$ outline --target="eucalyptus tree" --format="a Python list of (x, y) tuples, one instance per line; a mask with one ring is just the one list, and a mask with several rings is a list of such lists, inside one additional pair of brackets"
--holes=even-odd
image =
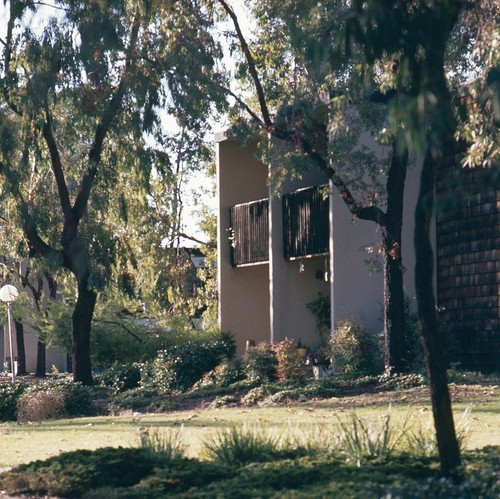
[[(252, 2), (257, 28), (254, 42), (246, 39), (242, 32), (238, 18), (228, 3), (221, 0), (221, 5), (234, 22), (237, 43), (241, 47), (243, 56), (239, 68), (240, 79), (255, 88), (255, 99), (243, 106), (260, 127), (280, 142), (288, 143), (290, 147), (280, 149), (280, 155), (272, 159), (278, 171), (298, 176), (309, 167), (319, 168), (329, 178), (354, 219), (373, 221), (381, 228), (382, 242), (376, 246), (383, 259), (385, 362), (386, 369), (398, 372), (406, 370), (409, 364), (405, 342), (405, 299), (403, 283), (402, 244), (403, 198), (409, 156), (398, 127), (387, 123), (387, 94), (379, 90), (380, 83), (376, 72), (361, 72), (358, 67), (362, 54), (354, 55), (347, 60), (339, 56), (325, 57), (324, 49), (332, 42), (326, 39), (327, 32), (344, 30), (347, 4), (339, 0), (324, 2), (259, 0)], [(370, 147), (362, 144), (361, 135), (375, 137)]]
[[(9, 4), (9, 17), (2, 45), (1, 78), (2, 107), (19, 130), (19, 147), (15, 150), (6, 146), (0, 159), (0, 175), (3, 190), (15, 203), (22, 227), (27, 253), (30, 258), (43, 258), (54, 272), (63, 269), (73, 276), (77, 290), (72, 318), (72, 362), (74, 380), (87, 384), (92, 383), (89, 349), (90, 327), (98, 292), (109, 280), (121, 234), (110, 231), (106, 221), (114, 197), (122, 194), (121, 205), (127, 205), (127, 194), (114, 191), (130, 177), (139, 178), (140, 194), (147, 194), (152, 171), (162, 172), (170, 169), (169, 158), (146, 144), (145, 133), (156, 138), (160, 133), (162, 116), (168, 115), (181, 126), (196, 130), (205, 121), (218, 97), (206, 84), (220, 78), (212, 73), (220, 52), (210, 33), (212, 18), (210, 5), (198, 0), (170, 1), (57, 0), (47, 5), (32, 1), (12, 0)], [(41, 20), (44, 28), (37, 28), (33, 23)], [(46, 199), (53, 192), (55, 199)]]
[[(461, 53), (466, 62), (472, 61), (479, 73), (477, 83), (491, 109), (498, 96), (498, 83), (495, 92), (490, 77), (498, 61), (498, 21), (499, 15), (497, 3), (487, 1), (450, 0), (438, 2), (415, 0), (409, 6), (406, 2), (378, 0), (365, 1), (355, 0), (349, 12), (346, 41), (349, 45), (356, 44), (363, 49), (366, 65), (373, 66), (390, 56), (394, 61), (391, 78), (397, 90), (404, 92), (405, 99), (391, 102), (391, 113), (405, 123), (405, 134), (408, 145), (421, 154), (423, 161), (417, 205), (415, 214), (414, 241), (416, 256), (415, 281), (422, 340), (431, 393), (431, 398), (441, 469), (446, 474), (459, 473), (460, 452), (456, 436), (447, 379), (446, 365), (443, 353), (443, 340), (438, 324), (433, 283), (433, 271), (434, 259), (430, 233), (434, 208), (436, 174), (445, 157), (448, 146), (453, 142), (458, 130), (458, 99), (453, 99), (448, 76), (447, 60), (451, 43), (455, 51), (462, 41), (466, 51)], [(499, 151), (490, 145), (498, 143), (498, 116), (490, 112), (487, 118), (474, 110), (482, 104), (477, 99), (475, 104), (469, 106), (469, 116), (476, 117), (465, 124), (462, 131), (468, 130), (470, 143), (467, 161), (487, 164), (496, 158)], [(474, 53), (483, 51), (483, 56), (474, 62)], [(475, 156), (474, 148), (483, 149)], [(486, 141), (490, 147), (483, 147)], [(485, 40), (492, 42), (489, 47)]]
[[(441, 466), (444, 473), (451, 474), (460, 463), (460, 454), (455, 432), (447, 383), (446, 366), (437, 321), (433, 285), (433, 259), (430, 231), (434, 202), (434, 192), (436, 171), (450, 142), (458, 132), (471, 142), (466, 159), (469, 164), (490, 164), (498, 162), (498, 111), (499, 107), (498, 48), (498, 3), (493, 1), (446, 0), (439, 2), (420, 0), (405, 2), (398, 0), (362, 0), (330, 2), (278, 2), (263, 0), (264, 9), (278, 5), (280, 13), (274, 26), (277, 33), (289, 22), (294, 30), (298, 48), (308, 60), (318, 63), (320, 70), (325, 67), (333, 69), (333, 78), (345, 75), (347, 69), (355, 69), (363, 84), (376, 85), (377, 95), (388, 104), (388, 124), (396, 139), (393, 158), (406, 158), (407, 150), (424, 156), (419, 195), (415, 216), (415, 248), (417, 261), (415, 275), (418, 306)], [(245, 40), (234, 13), (226, 1), (218, 0), (232, 18), (247, 65), (246, 69), (255, 86), (257, 113), (251, 104), (239, 101), (265, 131), (293, 143), (299, 151), (321, 166), (321, 141), (314, 142), (294, 127), (283, 130), (273, 118), (266, 93), (265, 79), (269, 67), (257, 60), (252, 47)], [(474, 86), (479, 97), (467, 110), (468, 118), (457, 128), (457, 100), (452, 100), (449, 81), (450, 69), (460, 76), (468, 72), (459, 70), (459, 60), (474, 63), (480, 74)], [(344, 188), (331, 164), (325, 163), (324, 168), (348, 204), (355, 201), (350, 191)], [(317, 29), (313, 31), (305, 29), (303, 19), (311, 16)], [(332, 74), (324, 73), (324, 85), (317, 90), (330, 88)], [(277, 71), (296, 75), (285, 63)], [(303, 113), (300, 118), (307, 125), (315, 124), (312, 119), (305, 120)], [(402, 172), (405, 168), (400, 164), (396, 171)], [(364, 207), (374, 212), (375, 206)], [(279, 83), (273, 88), (279, 92)]]

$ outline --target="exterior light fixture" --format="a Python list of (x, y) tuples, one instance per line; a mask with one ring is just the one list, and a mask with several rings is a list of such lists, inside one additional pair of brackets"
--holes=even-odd
[(12, 334), (11, 319), (11, 303), (15, 301), (18, 297), (19, 293), (16, 287), (12, 285), (4, 285), (0, 290), (0, 300), (7, 303), (8, 319), (9, 342), (10, 346), (11, 371), (12, 379), (12, 383), (15, 383), (15, 371), (14, 367), (13, 344)]

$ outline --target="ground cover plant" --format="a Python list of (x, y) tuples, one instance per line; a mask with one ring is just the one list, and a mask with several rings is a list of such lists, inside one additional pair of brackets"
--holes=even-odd
[(93, 452), (82, 450), (62, 454), (56, 457), (20, 466), (0, 476), (0, 486), (9, 494), (31, 493), (56, 495), (64, 497), (193, 497), (344, 497), (348, 498), (369, 497), (436, 497), (442, 493), (447, 497), (472, 497), (495, 498), (500, 492), (500, 447), (488, 447), (464, 454), (465, 480), (459, 484), (440, 478), (437, 459), (400, 453), (388, 457), (367, 456), (362, 462), (345, 456), (340, 452), (315, 452), (314, 446), (308, 449), (289, 446), (286, 453), (279, 449), (275, 441), (259, 438), (250, 447), (267, 451), (247, 453), (244, 460), (228, 461), (227, 456), (234, 456), (236, 447), (241, 449), (245, 433), (237, 432), (239, 437), (212, 443), (212, 460), (189, 459), (157, 447), (123, 448), (102, 448)]
[[(263, 343), (236, 360), (230, 340), (189, 342), (179, 348), (199, 352), (204, 360), (192, 369), (190, 362), (179, 360), (179, 349), (163, 349), (152, 361), (124, 366), (117, 365), (96, 375), (97, 385), (91, 388), (68, 382), (61, 374), (42, 382), (25, 378), (16, 384), (1, 383), (3, 422), (0, 426), (0, 466), (14, 467), (0, 476), (0, 488), (11, 494), (29, 493), (79, 497), (208, 497), (232, 495), (238, 497), (316, 497), (336, 495), (343, 497), (425, 497), (430, 489), (451, 497), (494, 497), (498, 487), (498, 463), (494, 457), (500, 446), (500, 431), (497, 424), (500, 409), (499, 376), (449, 371), (457, 426), (464, 429), (462, 444), (466, 451), (467, 480), (460, 486), (440, 481), (426, 378), (421, 374), (383, 375), (343, 374), (315, 379), (305, 370), (298, 376), (296, 355), (289, 355), (290, 345), (283, 345), (278, 351)], [(142, 464), (123, 482), (119, 478), (137, 459)], [(485, 447), (489, 444), (498, 446), (493, 450)]]

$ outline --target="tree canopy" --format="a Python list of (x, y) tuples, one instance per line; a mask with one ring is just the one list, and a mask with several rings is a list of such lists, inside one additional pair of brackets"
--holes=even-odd
[[(53, 272), (63, 268), (75, 278), (77, 293), (72, 322), (74, 380), (92, 383), (88, 348), (91, 319), (98, 291), (104, 289), (120, 249), (126, 246), (126, 239), (112, 219), (125, 223), (132, 197), (146, 199), (153, 175), (166, 179), (175, 167), (170, 160), (168, 149), (149, 145), (148, 136), (161, 146), (165, 141), (162, 120), (166, 116), (195, 133), (202, 130), (207, 118), (221, 99), (216, 89), (223, 81), (214, 71), (221, 52), (210, 31), (213, 20), (210, 4), (194, 0), (177, 2), (56, 1), (51, 5), (12, 0), (5, 39), (2, 43), (1, 80), (2, 146), (0, 160), (1, 193), (13, 203), (23, 234), (20, 244), (29, 258), (41, 258)], [(41, 29), (29, 22), (34, 19), (45, 21)]]

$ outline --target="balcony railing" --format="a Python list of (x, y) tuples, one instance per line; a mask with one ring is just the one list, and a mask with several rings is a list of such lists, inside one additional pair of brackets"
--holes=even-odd
[(292, 259), (329, 253), (329, 199), (326, 185), (302, 189), (286, 195), (282, 197), (283, 208), (284, 259)]
[(269, 246), (268, 199), (256, 201), (230, 207), (231, 233), (232, 261), (233, 266), (238, 266), (255, 263), (266, 262), (269, 260)]

